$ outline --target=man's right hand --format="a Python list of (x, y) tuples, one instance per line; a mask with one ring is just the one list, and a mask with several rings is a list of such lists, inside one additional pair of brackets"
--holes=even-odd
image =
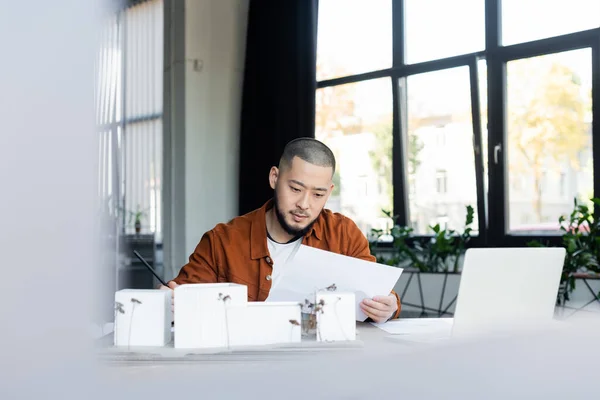
[(171, 290), (171, 309), (173, 313), (174, 311), (174, 292), (173, 290), (179, 285), (173, 281), (170, 281), (166, 284), (168, 284), (168, 286), (160, 285), (159, 289), (164, 290)]

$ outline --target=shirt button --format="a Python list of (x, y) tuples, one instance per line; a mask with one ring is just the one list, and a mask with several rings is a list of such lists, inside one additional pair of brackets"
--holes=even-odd
[(266, 275), (266, 280), (269, 281), (271, 280), (271, 275)]
[(269, 264), (273, 263), (272, 262), (271, 258), (268, 256), (266, 258), (266, 262)]

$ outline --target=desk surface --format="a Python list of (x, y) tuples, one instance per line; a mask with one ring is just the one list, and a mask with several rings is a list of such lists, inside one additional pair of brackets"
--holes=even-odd
[(112, 346), (112, 334), (105, 336), (98, 352), (100, 360), (111, 365), (121, 365), (142, 367), (159, 365), (163, 362), (188, 364), (206, 361), (267, 361), (290, 360), (302, 357), (311, 357), (328, 354), (375, 354), (388, 351), (391, 344), (394, 343), (408, 351), (424, 344), (411, 340), (405, 336), (391, 335), (369, 323), (358, 323), (357, 325), (357, 337), (356, 341), (340, 342), (319, 342), (304, 339), (301, 343), (293, 344), (253, 347), (236, 348), (229, 350), (224, 348), (214, 349), (175, 349), (171, 343), (164, 347), (133, 347), (129, 349), (122, 347), (118, 348)]
[[(403, 335), (391, 335), (370, 324), (357, 323), (358, 339), (353, 345), (317, 346), (310, 344), (295, 348), (196, 354), (179, 354), (172, 348), (154, 352), (154, 359), (131, 356), (112, 359), (102, 371), (104, 387), (126, 392), (128, 398), (186, 398), (192, 396), (201, 398), (286, 399), (338, 399), (404, 398), (419, 399), (454, 398), (469, 399), (594, 398), (597, 394), (597, 361), (600, 357), (600, 347), (587, 345), (597, 337), (599, 324), (547, 331), (543, 334), (527, 334), (513, 337), (487, 338), (465, 342), (453, 340), (422, 341)], [(104, 361), (110, 361), (105, 349), (100, 351)], [(578, 366), (569, 369), (565, 365)]]

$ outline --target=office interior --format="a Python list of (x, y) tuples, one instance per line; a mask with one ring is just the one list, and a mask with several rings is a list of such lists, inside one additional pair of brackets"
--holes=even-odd
[[(367, 341), (370, 324), (359, 325), (363, 347), (347, 352), (269, 353), (262, 358), (244, 353), (208, 357), (209, 362), (124, 363), (111, 370), (108, 380), (90, 365), (89, 320), (102, 324), (113, 319), (114, 290), (119, 287), (150, 287), (156, 283), (131, 253), (135, 248), (167, 279), (174, 277), (206, 230), (258, 206), (271, 195), (266, 176), (286, 142), (296, 137), (313, 136), (333, 147), (340, 165), (329, 207), (353, 217), (386, 263), (400, 254), (391, 241), (406, 234), (412, 250), (418, 242), (432, 253), (440, 248), (427, 246), (450, 230), (465, 235), (465, 248), (497, 247), (565, 246), (571, 254), (562, 291), (571, 297), (556, 312), (563, 317), (593, 315), (599, 312), (595, 210), (600, 178), (598, 169), (600, 108), (600, 2), (592, 0), (465, 0), (461, 1), (389, 0), (210, 0), (80, 1), (2, 2), (0, 16), (3, 61), (0, 65), (2, 125), (0, 136), (0, 180), (6, 189), (0, 197), (0, 247), (3, 270), (4, 322), (0, 340), (5, 346), (1, 398), (108, 398), (147, 398), (197, 394), (210, 397), (363, 398), (594, 398), (598, 355), (594, 325), (574, 325), (576, 329), (442, 346), (387, 338)], [(462, 249), (452, 245), (444, 264), (406, 265), (396, 291), (404, 296), (401, 318), (451, 317), (460, 275)], [(572, 222), (576, 229), (559, 229)]]
[[(136, 248), (166, 280), (176, 275), (206, 230), (260, 206), (272, 195), (266, 176), (288, 140), (306, 135), (329, 144), (337, 157), (336, 187), (326, 207), (352, 217), (372, 243), (372, 249), (383, 260), (399, 256), (406, 271), (395, 289), (404, 296), (403, 317), (452, 316), (464, 252), (469, 247), (569, 246), (566, 227), (573, 212), (587, 206), (592, 219), (600, 177), (596, 136), (600, 134), (600, 3), (582, 0), (566, 10), (561, 1), (546, 1), (546, 17), (532, 25), (540, 4), (505, 0), (437, 2), (433, 13), (428, 1), (390, 0), (377, 2), (325, 0), (275, 1), (150, 0), (128, 2), (106, 18), (97, 54), (96, 117), (100, 146), (99, 191), (109, 232), (103, 254), (109, 288), (152, 287), (159, 283), (131, 253)], [(570, 310), (600, 311), (598, 262), (574, 262), (558, 296)], [(398, 236), (425, 247), (429, 264), (411, 265), (392, 243)], [(581, 246), (596, 259), (598, 248)]]

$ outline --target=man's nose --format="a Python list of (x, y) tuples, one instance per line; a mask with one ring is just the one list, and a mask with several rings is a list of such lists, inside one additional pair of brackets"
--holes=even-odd
[(297, 207), (303, 210), (305, 210), (309, 208), (309, 195), (310, 194), (306, 193), (301, 196), (297, 203)]

